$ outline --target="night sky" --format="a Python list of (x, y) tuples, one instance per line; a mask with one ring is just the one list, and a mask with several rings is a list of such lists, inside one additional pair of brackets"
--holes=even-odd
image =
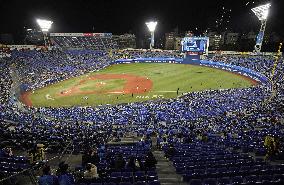
[[(0, 33), (19, 33), (24, 27), (31, 28), (37, 27), (36, 22), (36, 18), (47, 18), (53, 20), (54, 23), (50, 32), (111, 32), (115, 34), (121, 34), (130, 31), (138, 35), (142, 35), (147, 32), (145, 24), (146, 20), (154, 19), (158, 21), (157, 34), (160, 35), (169, 32), (178, 27), (179, 31), (194, 30), (201, 33), (208, 28), (214, 27), (214, 23), (221, 13), (222, 7), (226, 9), (231, 9), (231, 18), (226, 17), (230, 20), (229, 29), (236, 31), (249, 31), (251, 30), (258, 31), (260, 24), (257, 19), (249, 9), (253, 7), (269, 1), (257, 0), (185, 0), (76, 0), (78, 1), (69, 0), (0, 0)], [(267, 29), (283, 36), (284, 28), (283, 0), (271, 0), (272, 6)]]

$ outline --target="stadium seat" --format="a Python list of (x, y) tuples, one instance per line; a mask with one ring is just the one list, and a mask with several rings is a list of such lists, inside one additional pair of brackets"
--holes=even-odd
[(231, 178), (231, 183), (234, 185), (238, 185), (243, 184), (243, 177), (241, 176), (236, 176)]
[(190, 180), (190, 185), (202, 185), (202, 181), (199, 179), (194, 179)]
[(223, 177), (219, 179), (218, 180), (218, 185), (230, 185), (231, 184), (230, 179), (229, 177)]
[(206, 185), (216, 185), (217, 183), (216, 179), (212, 178), (207, 178), (209, 179), (204, 179), (203, 184)]

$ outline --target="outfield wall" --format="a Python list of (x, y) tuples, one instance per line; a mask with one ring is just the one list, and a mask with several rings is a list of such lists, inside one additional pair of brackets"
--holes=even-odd
[(210, 67), (212, 67), (228, 71), (240, 74), (244, 76), (246, 76), (251, 78), (262, 83), (267, 84), (269, 83), (269, 79), (264, 75), (262, 75), (262, 74), (247, 68), (239, 66), (227, 64), (220, 62), (214, 62), (210, 61), (202, 60), (200, 65)]
[[(215, 62), (204, 60), (200, 60), (200, 65), (203, 66), (216, 68), (240, 74), (251, 78), (255, 80), (264, 84), (268, 84), (269, 83), (269, 79), (264, 75), (262, 75), (262, 74), (247, 68), (239, 66), (227, 64), (220, 62)], [(120, 59), (113, 62), (110, 64), (118, 64), (137, 63), (168, 63), (183, 64), (187, 64), (189, 63), (183, 60), (184, 59), (168, 58), (137, 58), (135, 59)]]
[(183, 63), (183, 59), (171, 58), (136, 58), (134, 59), (119, 59), (111, 63), (112, 64), (117, 64), (134, 63), (175, 63), (179, 64)]
[[(262, 52), (258, 53), (254, 52), (246, 52), (230, 51), (209, 51), (209, 54), (214, 55), (240, 55), (255, 56), (273, 56), (277, 55), (277, 52)], [(282, 56), (282, 52), (280, 52), (281, 57)]]

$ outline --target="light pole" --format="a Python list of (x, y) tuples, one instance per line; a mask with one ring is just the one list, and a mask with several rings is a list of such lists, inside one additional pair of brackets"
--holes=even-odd
[(157, 24), (157, 22), (155, 21), (149, 21), (151, 22), (146, 22), (146, 24), (148, 28), (149, 32), (150, 30), (151, 36), (150, 49), (153, 49), (154, 47), (154, 34)]
[(35, 20), (37, 21), (37, 23), (41, 29), (42, 33), (43, 31), (44, 39), (44, 43), (46, 47), (47, 45), (46, 41), (47, 35), (47, 34), (49, 30), (50, 29), (53, 22), (49, 20), (39, 19)]
[(272, 4), (268, 3), (264, 5), (261, 5), (257, 7), (251, 9), (261, 22), (261, 25), (260, 30), (258, 34), (255, 46), (255, 51), (257, 52), (261, 52), (261, 50), (264, 34), (266, 26), (268, 14), (269, 14), (269, 9), (271, 5)]

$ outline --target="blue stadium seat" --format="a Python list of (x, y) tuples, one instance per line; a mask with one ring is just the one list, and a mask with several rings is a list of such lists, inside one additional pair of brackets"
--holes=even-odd
[(241, 176), (236, 176), (231, 178), (231, 183), (234, 185), (238, 185), (243, 183), (243, 177)]
[(134, 178), (135, 176), (135, 181), (138, 182), (146, 182), (146, 176), (144, 171), (137, 171), (136, 173), (135, 171)]
[(230, 185), (231, 184), (230, 179), (229, 177), (223, 177), (219, 179), (218, 180), (218, 185)]
[(120, 181), (125, 182), (131, 182), (132, 184), (133, 180), (133, 173), (131, 172), (123, 172), (121, 173), (122, 177), (122, 180)]
[(190, 181), (190, 185), (202, 185), (202, 181), (199, 179), (193, 179)]
[(217, 183), (216, 179), (214, 178), (206, 178), (208, 179), (204, 179), (203, 182), (204, 185), (216, 185)]

